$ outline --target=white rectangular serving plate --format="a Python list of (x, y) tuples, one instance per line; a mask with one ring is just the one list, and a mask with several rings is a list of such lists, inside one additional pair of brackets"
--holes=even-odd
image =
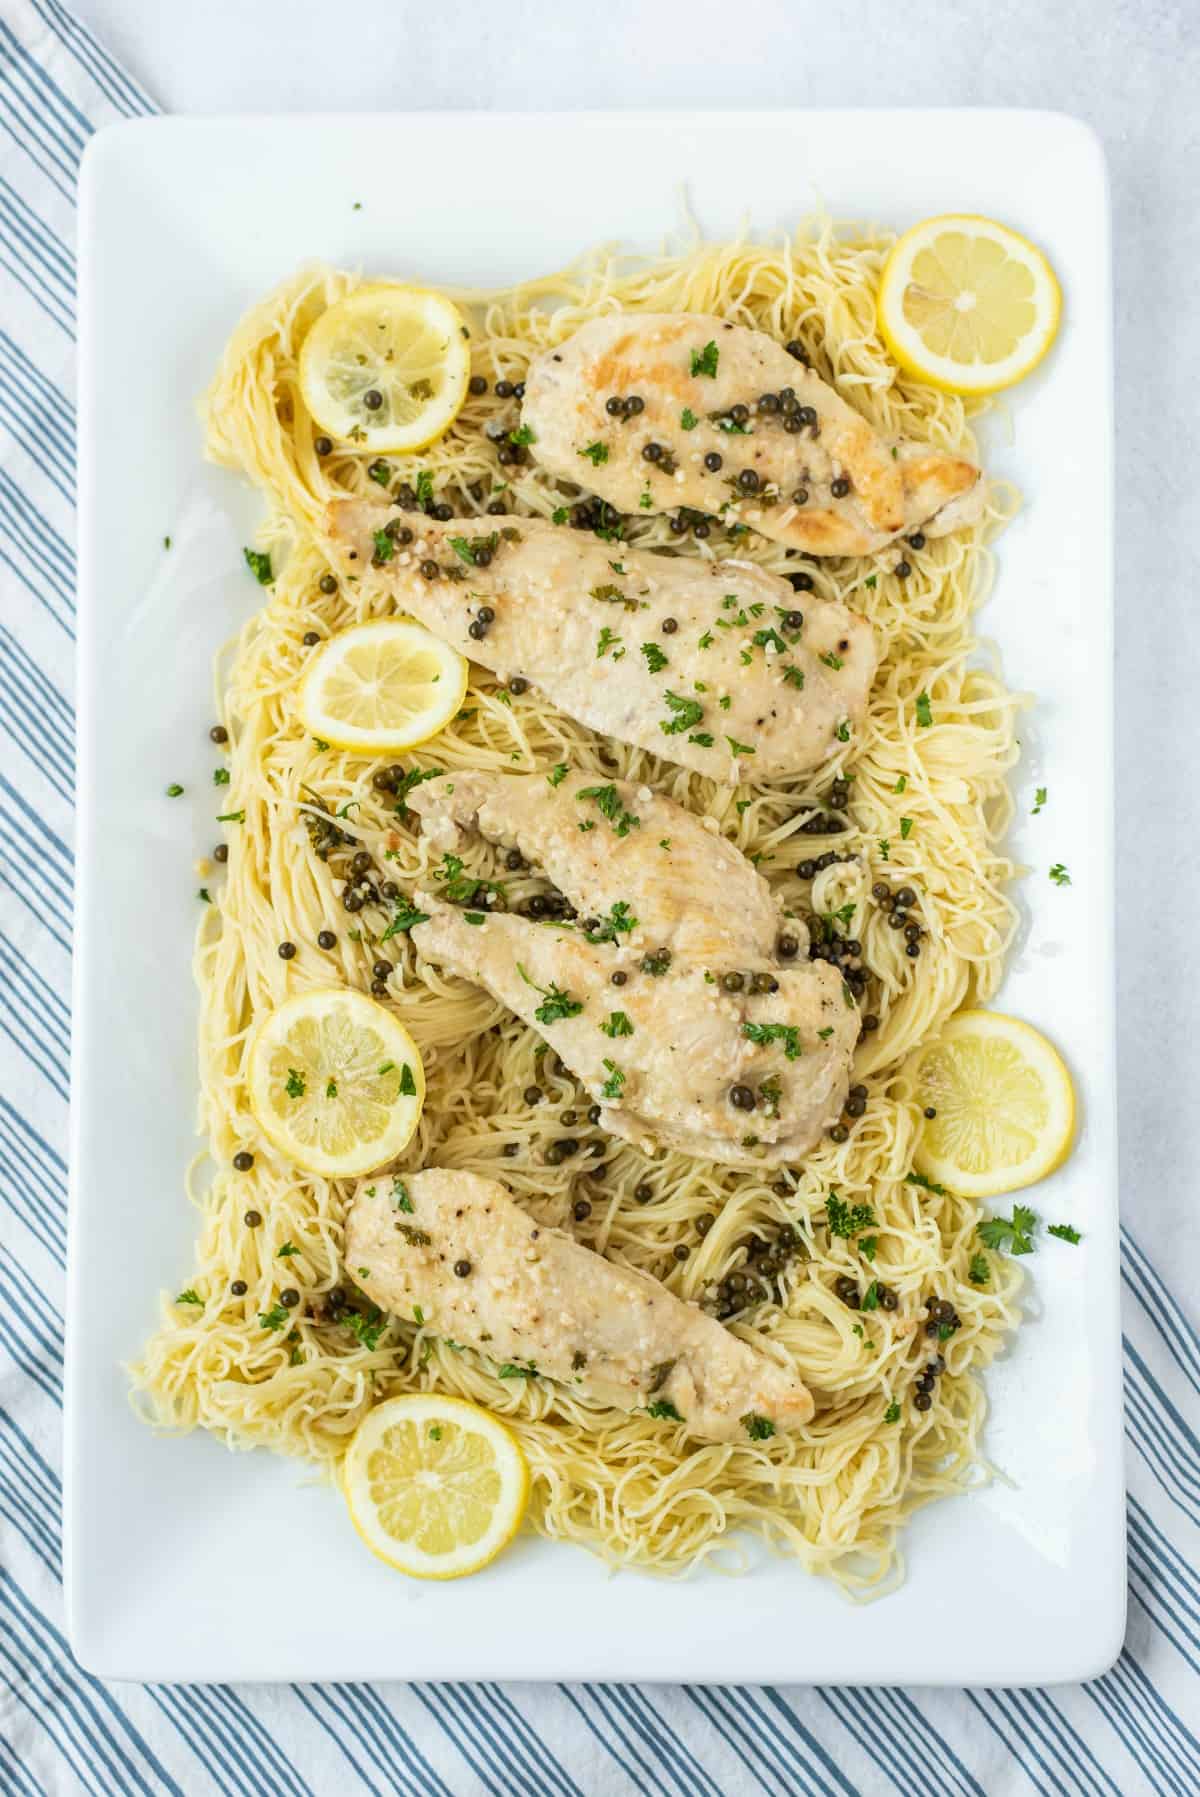
[[(1051, 113), (949, 110), (723, 114), (349, 116), (136, 121), (102, 132), (85, 155), (81, 199), (80, 750), (66, 1472), (67, 1597), (71, 1641), (82, 1665), (101, 1675), (153, 1681), (466, 1678), (1034, 1685), (1097, 1675), (1117, 1655), (1125, 1617), (1113, 1018), (1110, 249), (1106, 173), (1099, 143), (1079, 122)], [(1009, 684), (1035, 693), (1017, 779), (1013, 852), (1034, 870), (1021, 888), (1028, 919), (998, 1002), (1047, 1030), (1070, 1061), (1083, 1105), (1076, 1153), (1031, 1199), (1045, 1219), (1072, 1220), (1085, 1234), (1079, 1249), (1049, 1241), (1031, 1262), (1033, 1313), (987, 1382), (992, 1404), (985, 1447), (1002, 1476), (981, 1493), (923, 1510), (904, 1540), (909, 1578), (894, 1596), (861, 1608), (784, 1560), (765, 1556), (746, 1577), (613, 1575), (586, 1552), (528, 1537), (482, 1575), (447, 1585), (405, 1581), (363, 1551), (334, 1492), (269, 1453), (231, 1454), (214, 1438), (157, 1436), (132, 1414), (122, 1368), (155, 1322), (157, 1294), (187, 1276), (196, 1221), (181, 1184), (195, 1147), (195, 997), (190, 968), (199, 857), (216, 839), (209, 660), (259, 600), (240, 560), (261, 503), (230, 475), (203, 466), (195, 404), (241, 311), (308, 258), (427, 281), (497, 285), (550, 270), (600, 240), (653, 248), (680, 219), (684, 192), (709, 237), (793, 225), (813, 208), (902, 228), (931, 213), (978, 212), (1006, 220), (1046, 247), (1064, 284), (1064, 322), (1056, 349), (985, 434), (988, 472), (1017, 482), (1025, 505), (997, 546), (998, 581), (981, 626), (999, 644)], [(1046, 810), (1030, 817), (1034, 784), (1050, 787)], [(1069, 889), (1046, 877), (1058, 860), (1071, 869)]]

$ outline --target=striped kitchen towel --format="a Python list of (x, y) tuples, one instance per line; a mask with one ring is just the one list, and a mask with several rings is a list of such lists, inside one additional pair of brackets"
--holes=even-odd
[(0, 1791), (18, 1793), (243, 1794), (368, 1793), (719, 1797), (805, 1793), (1099, 1793), (1200, 1793), (1200, 1743), (1184, 1718), (1200, 1714), (1200, 1443), (1185, 1419), (1200, 1392), (1200, 1339), (1184, 1307), (1137, 1244), (1137, 1218), (1124, 1238), (1130, 1605), (1129, 1641), (1114, 1670), (1087, 1686), (1042, 1692), (470, 1685), (385, 1685), (179, 1688), (104, 1684), (77, 1668), (62, 1630), (60, 1497), (73, 777), (75, 204), (78, 161), (91, 132), (115, 119), (153, 112), (153, 102), (56, 0), (0, 0), (0, 728), (0, 1369)]

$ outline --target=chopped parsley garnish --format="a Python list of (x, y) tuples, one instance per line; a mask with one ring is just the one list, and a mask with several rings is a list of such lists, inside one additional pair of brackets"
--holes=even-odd
[(727, 735), (725, 739), (729, 745), (732, 754), (735, 758), (748, 755), (753, 755), (757, 752), (754, 747), (740, 742), (736, 739)]
[(902, 773), (899, 777), (892, 790), (896, 794), (903, 794), (907, 787), (907, 776)]
[(636, 611), (639, 603), (614, 583), (602, 583), (589, 590), (590, 596), (599, 602), (623, 605), (627, 610)]
[(758, 1045), (766, 1045), (774, 1041), (783, 1042), (785, 1055), (789, 1061), (794, 1060), (802, 1054), (799, 1029), (795, 1026), (778, 1023), (763, 1024), (744, 1022), (742, 1028), (743, 1037)]
[(283, 1244), (277, 1252), (277, 1258), (285, 1258), (292, 1257), (300, 1253), (300, 1250), (293, 1244), (289, 1240)]
[(922, 691), (918, 696), (916, 702), (916, 715), (918, 724), (923, 727), (929, 727), (933, 721), (930, 697), (927, 691)]
[(447, 852), (443, 856), (442, 866), (434, 872), (434, 878), (444, 883), (444, 895), (450, 903), (467, 904), (478, 899), (481, 893), (494, 893), (503, 897), (504, 889), (502, 884), (463, 872), (463, 863), (460, 857)]
[(272, 584), (274, 577), (269, 554), (244, 547), (243, 552), (246, 564), (260, 585)]
[(403, 1180), (396, 1176), (393, 1177), (392, 1196), (394, 1207), (404, 1213), (413, 1214), (414, 1209), (412, 1201), (407, 1188)]
[(826, 1203), (826, 1216), (830, 1235), (845, 1239), (850, 1239), (876, 1224), (877, 1219), (870, 1203), (857, 1203), (850, 1206), (840, 1199), (836, 1191), (830, 1190)]
[(885, 863), (890, 861), (890, 840), (885, 838), (877, 840), (881, 859)]
[(230, 771), (224, 767), (216, 767), (213, 772), (213, 782), (214, 786), (225, 786), (230, 784), (231, 778)]
[(609, 1076), (601, 1087), (601, 1095), (606, 1098), (613, 1099), (620, 1099), (626, 1077), (625, 1073), (610, 1059), (606, 1057), (603, 1062), (604, 1067), (608, 1070)]
[(400, 1082), (398, 1090), (400, 1096), (412, 1097), (416, 1096), (416, 1087), (411, 1067), (407, 1062), (402, 1064)]
[(418, 505), (424, 505), (433, 501), (433, 480), (431, 472), (427, 470), (422, 470), (417, 473), (415, 484), (415, 494)]
[(823, 664), (835, 671), (840, 670), (844, 665), (843, 659), (834, 652), (830, 651), (820, 656), (819, 658)]
[(1076, 1246), (1082, 1239), (1081, 1233), (1071, 1225), (1061, 1224), (1047, 1225), (1047, 1234)]
[(1064, 864), (1058, 863), (1051, 866), (1049, 873), (1050, 880), (1058, 886), (1068, 886), (1072, 883), (1070, 875)]
[(698, 420), (696, 416), (690, 408), (685, 407), (682, 411), (680, 417), (680, 424), (682, 429), (686, 431), (690, 431), (696, 427)]
[(639, 505), (640, 509), (650, 510), (652, 506), (652, 498), (648, 484), (639, 498)]
[(173, 781), (166, 789), (166, 796), (173, 798), (183, 795), (184, 787), (178, 783)]
[(856, 1244), (859, 1252), (869, 1261), (873, 1261), (878, 1247), (878, 1236), (863, 1236)]
[(1046, 787), (1038, 787), (1035, 793), (1035, 801), (1032, 811), (1032, 815), (1038, 815), (1047, 804), (1048, 790)]
[(538, 1021), (547, 1025), (579, 1014), (583, 1008), (582, 1003), (572, 998), (553, 981), (549, 987), (541, 987), (518, 961), (517, 968), (523, 980), (536, 990), (543, 994), (544, 1002), (536, 1008), (534, 1014)]
[(704, 649), (711, 647), (715, 639), (710, 631), (705, 631), (698, 640), (699, 648)]
[(878, 1281), (873, 1280), (868, 1287), (861, 1300), (861, 1310), (866, 1311), (871, 1311), (879, 1309), (879, 1285)]
[(415, 767), (406, 771), (393, 791), (397, 801), (395, 808), (396, 815), (403, 817), (409, 816), (409, 808), (405, 802), (406, 795), (419, 785), (432, 779), (439, 777), (441, 770), (434, 768), (423, 770)]
[(691, 729), (703, 719), (703, 706), (697, 701), (683, 698), (668, 690), (665, 695), (667, 705), (674, 714), (670, 721), (660, 722), (660, 728), (663, 733), (669, 735), (682, 734)]
[(888, 1405), (884, 1413), (884, 1422), (891, 1425), (900, 1419), (901, 1411), (900, 1405), (896, 1400), (892, 1400)]
[(688, 742), (705, 748), (709, 748), (713, 746), (714, 739), (710, 732), (698, 732), (689, 736)]
[(904, 1176), (905, 1182), (913, 1184), (935, 1195), (944, 1197), (949, 1195), (945, 1187), (928, 1179), (928, 1177), (916, 1171), (911, 1171)]
[(483, 925), (487, 921), (485, 913), (470, 911), (464, 911), (463, 916), (465, 922), (470, 925), (475, 926)]
[(913, 820), (907, 816), (900, 819), (901, 838), (907, 840), (911, 833), (913, 826)]
[(773, 1421), (757, 1413), (747, 1412), (740, 1419), (746, 1429), (748, 1435), (751, 1440), (758, 1441), (769, 1439), (776, 1434), (776, 1427)]
[(314, 745), (318, 752), (327, 752), (331, 746), (329, 741), (314, 736), (313, 741)]
[(405, 1224), (397, 1225), (398, 1232), (409, 1245), (416, 1246), (427, 1246), (431, 1244), (432, 1238), (427, 1231)]
[(647, 1407), (647, 1414), (657, 1420), (671, 1420), (682, 1423), (683, 1419), (672, 1401), (665, 1399), (657, 1399)]
[(373, 532), (374, 550), (372, 560), (373, 564), (386, 564), (395, 554), (395, 545), (392, 539), (385, 530), (380, 529)]
[(200, 900), (207, 903), (213, 902), (207, 888), (201, 887), (198, 891), (197, 895)]
[(834, 732), (835, 738), (840, 742), (844, 743), (849, 741), (850, 737), (850, 726), (848, 720), (844, 719), (837, 724)]
[(504, 1363), (498, 1370), (498, 1377), (502, 1379), (532, 1378), (537, 1376), (536, 1363), (529, 1362), (525, 1367), (511, 1363)]
[(518, 446), (527, 446), (536, 440), (534, 430), (527, 424), (523, 424), (509, 433), (509, 442)]
[(822, 1040), (827, 1040), (832, 1036), (833, 1032), (832, 1026), (825, 1026), (817, 1031), (818, 1037)]
[(805, 687), (805, 676), (803, 670), (793, 664), (784, 669), (784, 681), (801, 691)]
[(616, 942), (620, 934), (630, 933), (636, 926), (638, 919), (631, 914), (628, 902), (618, 901), (612, 907), (608, 917), (599, 921), (595, 929), (586, 931), (586, 940), (594, 944), (605, 942)]
[(826, 941), (832, 941), (836, 934), (836, 926), (840, 924), (844, 932), (848, 930), (856, 909), (856, 904), (850, 901), (835, 910), (823, 915), (824, 935)]
[(977, 1234), (987, 1247), (998, 1250), (1004, 1248), (1013, 1255), (1022, 1255), (1032, 1252), (1034, 1248), (1033, 1236), (1038, 1223), (1037, 1214), (1027, 1207), (1022, 1205), (1014, 1205), (1011, 1218), (993, 1217), (980, 1224), (977, 1229)]
[(259, 1314), (259, 1322), (261, 1327), (266, 1330), (275, 1330), (281, 1328), (288, 1319), (290, 1311), (281, 1303), (277, 1303), (269, 1310)]
[(660, 672), (669, 665), (667, 657), (655, 643), (642, 643), (641, 652), (646, 660), (648, 669), (652, 674)]
[(409, 900), (405, 899), (399, 904), (393, 917), (380, 937), (380, 943), (385, 942), (395, 935), (408, 932), (418, 924), (429, 920), (429, 915), (416, 908)]
[(377, 484), (385, 488), (389, 485), (392, 474), (392, 470), (388, 463), (378, 458), (368, 466), (367, 471), (368, 477)]
[[(721, 415), (715, 419), (718, 429), (728, 434), (738, 434), (742, 435), (753, 434), (750, 428), (736, 422), (730, 415)], [(732, 481), (726, 484), (733, 485)]]
[(609, 451), (607, 445), (599, 441), (595, 441), (582, 450), (578, 451), (580, 457), (590, 460), (593, 466), (599, 466), (607, 462), (609, 458)]
[(424, 1325), (425, 1319), (424, 1313), (422, 1308), (419, 1304), (415, 1304), (413, 1308), (413, 1319), (419, 1327)]
[(450, 545), (461, 560), (470, 565), (476, 565), (478, 548), (483, 548), (493, 553), (499, 543), (499, 532), (493, 531), (490, 535), (472, 541), (460, 536), (450, 537)]
[(700, 352), (692, 350), (690, 360), (690, 372), (692, 376), (703, 376), (714, 379), (718, 369), (719, 353), (715, 341), (710, 340)]
[(175, 1303), (181, 1305), (189, 1305), (202, 1306), (204, 1301), (192, 1288), (187, 1288), (176, 1297)]
[(343, 1311), (340, 1319), (356, 1338), (362, 1347), (369, 1352), (374, 1350), (386, 1325), (386, 1320), (378, 1309), (373, 1307), (370, 1315), (354, 1310)]
[(640, 818), (624, 809), (615, 785), (609, 785), (579, 789), (575, 796), (577, 800), (592, 800), (606, 819), (612, 824), (616, 834), (622, 838), (628, 835), (631, 829), (640, 826)]
[(568, 508), (561, 506), (554, 509), (551, 515), (551, 521), (556, 525), (562, 525), (567, 521), (568, 515)]
[(774, 1074), (759, 1083), (758, 1096), (765, 1115), (772, 1118), (777, 1118), (782, 1097), (782, 1090), (779, 1080)]
[(607, 626), (604, 626), (597, 641), (596, 658), (602, 659), (614, 645), (620, 645), (622, 639)]
[(303, 1097), (306, 1091), (306, 1078), (300, 1071), (289, 1067), (285, 1088), (286, 1093), (289, 1098), (296, 1099)]
[(611, 1013), (607, 1023), (600, 1025), (601, 1032), (611, 1039), (633, 1035), (633, 1026), (625, 1011), (619, 1010)]
[(215, 821), (229, 821), (239, 823), (244, 823), (246, 814), (244, 808), (239, 810), (225, 814), (218, 814)]
[(568, 772), (568, 765), (560, 762), (553, 767), (546, 777), (549, 784), (555, 788), (564, 780)]
[(752, 639), (755, 646), (762, 648), (770, 647), (777, 653), (786, 653), (787, 645), (784, 640), (773, 627), (764, 627), (756, 631)]
[(971, 1257), (968, 1269), (968, 1278), (971, 1283), (979, 1285), (988, 1283), (990, 1279), (990, 1265), (985, 1254), (976, 1251)]

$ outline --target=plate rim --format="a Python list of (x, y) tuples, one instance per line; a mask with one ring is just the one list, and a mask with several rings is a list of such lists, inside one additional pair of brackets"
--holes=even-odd
[[(87, 1070), (78, 1021), (86, 1011), (88, 977), (94, 952), (87, 916), (97, 818), (87, 800), (87, 752), (95, 717), (97, 578), (87, 550), (94, 526), (96, 436), (88, 387), (97, 341), (92, 294), (96, 210), (109, 166), (124, 153), (125, 140), (147, 134), (202, 137), (250, 128), (278, 133), (415, 123), (434, 131), (468, 122), (473, 126), (536, 125), (547, 132), (660, 123), (674, 128), (755, 130), (813, 120), (904, 121), (936, 113), (943, 122), (995, 117), (1062, 130), (1080, 141), (1099, 185), (1100, 252), (1106, 279), (1099, 313), (1105, 363), (1098, 399), (1105, 463), (1103, 626), (1107, 640), (1108, 724), (1103, 757), (1103, 820), (1108, 846), (1102, 908), (1106, 939), (1102, 1017), (1107, 1049), (1108, 1090), (1094, 1094), (1094, 1106), (1109, 1106), (1115, 1150), (1116, 1106), (1113, 812), (1114, 808), (1112, 674), (1114, 589), (1113, 426), (1113, 298), (1110, 182), (1102, 140), (1090, 124), (1062, 110), (1012, 107), (867, 108), (671, 109), (530, 112), (457, 109), (411, 115), (326, 113), (165, 116), (117, 121), (95, 134), (85, 150), (80, 174), (78, 256), (80, 299), (78, 350), (79, 421), (78, 538), (80, 549), (77, 642), (77, 736), (81, 751), (75, 845), (79, 879), (71, 978), (72, 1026), (64, 1424), (64, 1574), (69, 1638), (80, 1664), (104, 1677), (176, 1683), (254, 1676), (212, 1668), (163, 1673), (153, 1666), (115, 1665), (105, 1658), (105, 1644), (82, 1605), (75, 1519), (83, 1488), (78, 1432), (83, 1321), (86, 1311), (80, 1263), (82, 1122), (78, 1093)], [(1093, 1635), (1087, 1656), (1027, 1678), (981, 1678), (974, 1683), (1037, 1686), (1093, 1678), (1109, 1668), (1122, 1646), (1126, 1613), (1124, 1472), (1118, 1423), (1115, 1478), (1105, 1480), (1115, 1554), (1110, 1572), (1110, 1628)], [(1122, 1386), (1119, 1247), (1115, 1212), (1103, 1281), (1108, 1322), (1106, 1367), (1096, 1366), (1119, 1410)], [(556, 1678), (555, 1671), (498, 1672), (495, 1659), (476, 1661), (464, 1654), (462, 1666), (424, 1678)], [(697, 1683), (820, 1682), (819, 1678), (779, 1669), (690, 1679)], [(315, 1673), (295, 1665), (265, 1674), (266, 1679), (395, 1677), (395, 1672), (322, 1669)], [(630, 1675), (618, 1664), (579, 1676), (622, 1680)], [(637, 1672), (638, 1682), (676, 1682), (672, 1676)], [(950, 1674), (921, 1680), (922, 1684), (957, 1686)], [(871, 1683), (904, 1682), (903, 1667)], [(1115, 1160), (1109, 1181), (1115, 1205), (1118, 1196)]]

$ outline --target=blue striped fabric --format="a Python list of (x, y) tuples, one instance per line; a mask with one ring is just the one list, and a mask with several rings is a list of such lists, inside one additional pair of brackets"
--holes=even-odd
[(912, 1791), (994, 1797), (1031, 1792), (1129, 1797), (1145, 1792), (1200, 1793), (1200, 1660), (1200, 1444), (1190, 1424), (1200, 1393), (1200, 1334), (1131, 1234), (1123, 1234), (1131, 1599), (1126, 1649), (1111, 1672), (1088, 1686), (1041, 1692), (465, 1686), (109, 1687), (76, 1667), (62, 1630), (60, 1438), (65, 1235), (69, 940), (63, 924), (72, 896), (75, 193), (79, 157), (91, 132), (112, 119), (152, 112), (152, 102), (57, 0), (0, 1), (0, 829), (0, 1681), (0, 1790), (7, 1793), (206, 1794), (401, 1793), (406, 1797), (626, 1797), (788, 1797)]

